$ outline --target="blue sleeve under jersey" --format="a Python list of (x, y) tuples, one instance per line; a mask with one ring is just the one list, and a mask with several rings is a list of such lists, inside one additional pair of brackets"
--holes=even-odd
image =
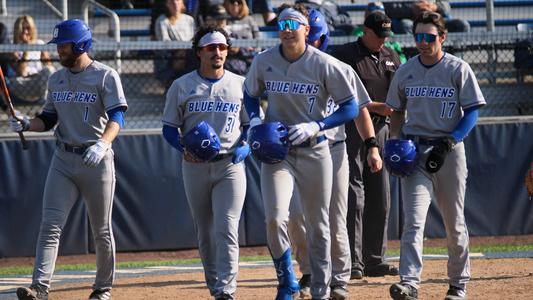
[(260, 102), (258, 98), (250, 97), (252, 96), (248, 95), (246, 91), (244, 91), (244, 96), (243, 100), (245, 108), (248, 114), (250, 120), (254, 118), (255, 117), (260, 117)]
[(180, 142), (180, 138), (179, 133), (177, 128), (167, 125), (163, 125), (163, 130), (162, 128), (163, 136), (167, 142), (168, 143), (173, 147), (180, 151), (181, 152), (183, 152), (183, 148)]
[(120, 128), (123, 128), (125, 124), (124, 119), (124, 113), (126, 109), (126, 107), (124, 106), (120, 106), (115, 108), (108, 110), (107, 113), (110, 121), (113, 121), (119, 124)]
[(454, 138), (456, 142), (461, 142), (465, 138), (475, 125), (477, 121), (478, 117), (478, 110), (480, 106), (475, 106), (477, 107), (472, 107), (465, 110), (462, 118), (454, 129), (451, 134), (453, 138)]
[(336, 127), (356, 118), (359, 113), (359, 109), (355, 100), (355, 98), (353, 98), (341, 104), (340, 104), (337, 110), (327, 117), (321, 120), (317, 121), (320, 126), (320, 130), (324, 130)]

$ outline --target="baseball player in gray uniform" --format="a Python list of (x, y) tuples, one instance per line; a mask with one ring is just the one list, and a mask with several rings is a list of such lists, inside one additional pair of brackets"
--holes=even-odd
[[(343, 67), (339, 61), (315, 48), (306, 46), (306, 37), (309, 31), (308, 11), (302, 4), (290, 5), (284, 4), (280, 9), (278, 25), (281, 44), (265, 51), (256, 56), (246, 77), (244, 102), (250, 118), (250, 127), (260, 124), (258, 97), (267, 92), (268, 106), (265, 115), (265, 122), (279, 121), (289, 127), (289, 140), (292, 146), (285, 161), (275, 164), (261, 164), (261, 190), (265, 211), (268, 245), (275, 265), (279, 283), (276, 299), (290, 299), (298, 293), (299, 287), (292, 267), (290, 243), (287, 228), (290, 203), (294, 188), (298, 190), (301, 196), (302, 209), (306, 217), (305, 221), (312, 278), (311, 291), (313, 299), (328, 299), (330, 294), (331, 270), (331, 260), (329, 214), (333, 169), (329, 146), (324, 131), (338, 126), (356, 117), (358, 113), (354, 73)], [(326, 115), (329, 96), (339, 108), (329, 116)]]
[(57, 51), (63, 68), (50, 76), (48, 83), (48, 97), (41, 113), (31, 120), (26, 117), (10, 119), (10, 126), (13, 131), (48, 131), (57, 124), (55, 135), (57, 139), (57, 148), (54, 154), (45, 184), (42, 221), (36, 249), (36, 256), (31, 286), (19, 288), (17, 292), (18, 299), (48, 299), (48, 292), (55, 265), (61, 232), (71, 209), (79, 197), (83, 198), (88, 213), (95, 244), (97, 272), (92, 292), (88, 299), (110, 299), (115, 267), (115, 248), (111, 220), (115, 183), (114, 154), (111, 148), (111, 144), (124, 124), (123, 115), (127, 105), (118, 73), (111, 68), (90, 58), (87, 53), (91, 45), (92, 39), (90, 29), (80, 20), (65, 20), (55, 26), (51, 43), (57, 44)]
[(180, 133), (186, 133), (200, 122), (205, 121), (210, 124), (220, 139), (220, 153), (209, 162), (198, 162), (185, 150), (182, 166), (182, 174), (185, 190), (197, 232), (198, 244), (207, 286), (215, 299), (234, 299), (239, 258), (238, 227), (246, 192), (246, 182), (245, 167), (242, 161), (250, 152), (250, 147), (244, 142), (246, 130), (240, 129), (248, 124), (248, 117), (242, 105), (244, 77), (231, 73), (223, 68), (230, 44), (229, 36), (222, 28), (212, 27), (203, 27), (198, 30), (193, 39), (193, 49), (200, 60), (200, 68), (183, 76), (173, 82), (167, 94), (163, 120), (163, 133), (167, 141), (177, 149), (183, 150), (180, 144)]
[[(333, 166), (332, 187), (329, 214), (331, 241), (331, 250), (332, 270), (330, 299), (339, 300), (346, 299), (348, 295), (347, 285), (350, 279), (351, 264), (349, 244), (346, 223), (349, 181), (348, 158), (346, 150), (344, 125), (324, 131), (329, 143)], [(303, 275), (299, 282), (300, 288), (300, 298), (310, 298), (311, 267), (310, 269), (305, 232), (305, 218), (301, 206), (298, 192), (295, 188), (291, 202), (288, 230), (300, 271)], [(360, 112), (355, 122), (360, 133), (365, 139), (375, 136), (371, 118), (366, 106), (372, 101), (358, 76), (354, 73), (358, 103)], [(310, 30), (307, 43), (325, 52), (327, 47), (329, 36), (328, 26), (323, 15), (318, 10), (308, 9)], [(367, 160), (372, 170), (380, 170), (383, 163), (376, 148), (368, 152)], [(330, 115), (338, 108), (333, 99), (329, 97), (326, 111), (326, 115)], [(349, 65), (339, 62), (345, 68), (354, 72)]]
[(466, 62), (448, 53), (442, 52), (442, 44), (446, 38), (446, 30), (442, 16), (432, 12), (424, 12), (415, 20), (413, 32), (419, 54), (400, 67), (394, 77), (388, 92), (386, 104), (394, 110), (391, 119), (391, 139), (405, 138), (414, 141), (418, 149), (419, 163), (414, 173), (401, 179), (404, 223), (401, 239), (400, 272), (400, 283), (391, 285), (390, 294), (393, 299), (417, 299), (422, 267), (423, 236), (427, 213), (431, 200), (435, 199), (441, 213), (446, 230), (449, 260), (448, 265), (449, 288), (445, 300), (466, 299), (466, 284), (470, 278), (470, 269), (468, 248), (469, 240), (464, 215), (464, 206), (467, 172), (466, 160), (463, 139), (475, 125), (480, 107), (486, 104), (472, 69)]

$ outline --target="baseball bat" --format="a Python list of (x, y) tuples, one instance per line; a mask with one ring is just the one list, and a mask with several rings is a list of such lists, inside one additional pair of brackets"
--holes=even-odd
[[(3, 95), (4, 95), (6, 105), (8, 106), (8, 109), (11, 116), (18, 119), (18, 117), (16, 116), (14, 108), (7, 87), (4, 75), (2, 70), (0, 67), (0, 83)], [(24, 136), (22, 132), (18, 132), (21, 143), (24, 150), (28, 149), (29, 147), (28, 143)]]

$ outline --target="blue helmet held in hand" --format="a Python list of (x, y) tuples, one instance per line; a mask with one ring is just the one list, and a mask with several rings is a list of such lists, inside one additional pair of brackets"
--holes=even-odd
[(286, 126), (280, 122), (268, 122), (270, 123), (265, 123), (252, 127), (248, 138), (248, 142), (251, 148), (253, 155), (260, 161), (264, 163), (271, 164), (279, 163), (285, 159), (289, 151), (288, 130)]
[(205, 162), (209, 161), (217, 156), (219, 152), (221, 147), (220, 140), (218, 136), (212, 127), (206, 122), (202, 121), (197, 125), (189, 130), (183, 137), (183, 144), (185, 148), (188, 152), (192, 154), (198, 159)]
[(384, 159), (385, 165), (388, 171), (393, 175), (399, 177), (403, 177), (408, 176), (413, 173), (416, 168), (418, 161), (418, 154), (417, 149), (415, 144), (412, 140), (390, 139), (386, 141), (384, 149)]

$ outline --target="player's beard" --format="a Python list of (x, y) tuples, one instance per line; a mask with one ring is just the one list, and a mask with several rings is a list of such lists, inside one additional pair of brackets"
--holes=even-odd
[(75, 66), (76, 62), (80, 55), (72, 54), (71, 54), (67, 56), (60, 57), (60, 64), (65, 67), (67, 68), (71, 68)]
[[(219, 56), (213, 55), (215, 56), (211, 57), (212, 64), (211, 65), (214, 70), (220, 69), (223, 68), (224, 64), (224, 58)], [(219, 60), (214, 60), (217, 58), (222, 58)]]

